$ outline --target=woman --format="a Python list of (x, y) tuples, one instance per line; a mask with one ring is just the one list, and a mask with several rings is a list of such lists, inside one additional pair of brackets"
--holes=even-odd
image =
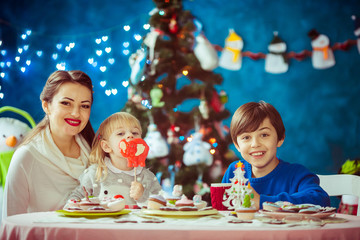
[(14, 154), (11, 161), (7, 177), (4, 194), (3, 217), (22, 213), (57, 210), (62, 208), (72, 190), (79, 184), (78, 177), (89, 166), (89, 155), (91, 143), (94, 137), (94, 131), (89, 121), (90, 113), (93, 100), (92, 82), (88, 75), (80, 71), (56, 71), (50, 75), (40, 96), (43, 109), (46, 114), (44, 118), (30, 133)]

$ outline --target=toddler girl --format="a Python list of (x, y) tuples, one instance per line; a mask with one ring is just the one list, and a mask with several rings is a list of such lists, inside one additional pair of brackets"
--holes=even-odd
[(70, 194), (70, 199), (82, 199), (85, 195), (84, 188), (89, 195), (98, 196), (100, 200), (112, 198), (116, 195), (123, 195), (127, 205), (145, 205), (149, 196), (160, 192), (161, 187), (155, 175), (148, 169), (139, 166), (135, 168), (129, 166), (127, 158), (123, 156), (120, 150), (121, 142), (124, 140), (128, 142), (137, 138), (141, 138), (142, 131), (140, 123), (137, 118), (126, 112), (119, 112), (110, 116), (102, 122), (94, 139), (90, 156), (90, 162), (92, 165), (79, 177), (80, 185)]

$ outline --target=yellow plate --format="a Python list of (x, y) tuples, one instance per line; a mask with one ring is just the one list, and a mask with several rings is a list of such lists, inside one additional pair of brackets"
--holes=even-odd
[(144, 214), (151, 215), (161, 216), (170, 217), (198, 217), (210, 215), (214, 215), (218, 214), (218, 211), (215, 209), (206, 210), (200, 211), (172, 211), (158, 210), (142, 209), (140, 212)]
[(85, 217), (89, 218), (106, 217), (110, 217), (122, 215), (130, 213), (131, 211), (127, 209), (122, 209), (124, 210), (113, 212), (72, 212), (64, 210), (58, 210), (54, 212), (58, 212), (56, 213), (69, 217)]

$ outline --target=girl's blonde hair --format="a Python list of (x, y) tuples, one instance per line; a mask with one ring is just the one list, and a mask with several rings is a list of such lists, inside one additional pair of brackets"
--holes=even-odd
[[(106, 178), (108, 173), (107, 168), (105, 164), (105, 157), (109, 157), (108, 153), (104, 152), (101, 146), (101, 140), (109, 140), (110, 135), (117, 129), (123, 127), (127, 127), (131, 128), (135, 127), (140, 130), (140, 136), (142, 133), (142, 129), (139, 120), (135, 117), (129, 113), (125, 112), (118, 112), (113, 114), (104, 120), (99, 127), (92, 144), (92, 150), (90, 154), (90, 164), (98, 164), (96, 175), (96, 181), (102, 181)], [(103, 173), (104, 175), (102, 179)]]

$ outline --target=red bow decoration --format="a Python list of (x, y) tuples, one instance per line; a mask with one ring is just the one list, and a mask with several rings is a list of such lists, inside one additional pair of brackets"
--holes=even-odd
[(145, 161), (149, 151), (149, 147), (144, 140), (140, 138), (136, 138), (128, 142), (124, 139), (120, 141), (119, 146), (120, 151), (122, 155), (128, 159), (128, 167), (139, 167), (137, 166), (145, 167)]

